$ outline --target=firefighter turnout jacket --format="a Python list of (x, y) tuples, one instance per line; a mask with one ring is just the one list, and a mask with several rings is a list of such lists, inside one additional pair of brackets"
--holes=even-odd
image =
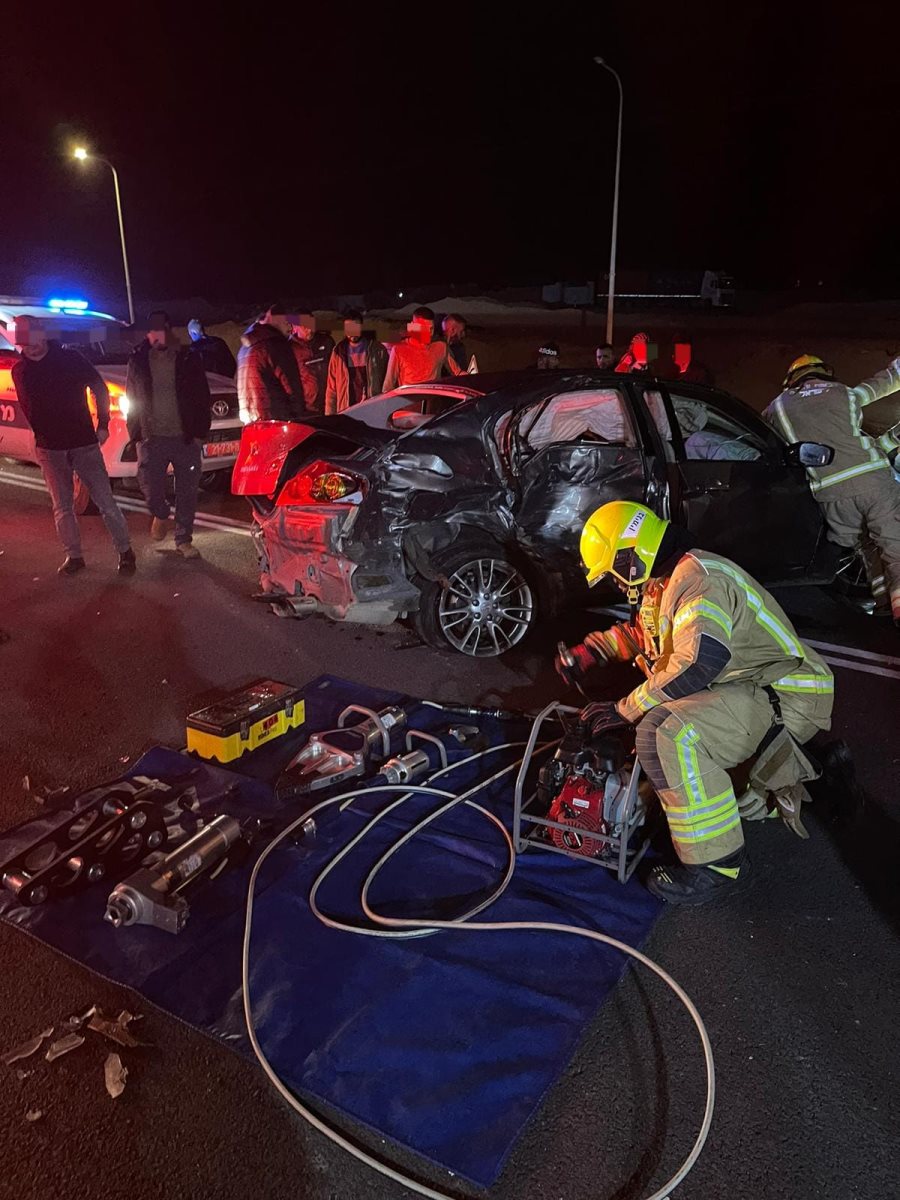
[(880, 442), (862, 431), (862, 408), (900, 390), (900, 358), (896, 358), (887, 368), (853, 388), (831, 380), (808, 378), (799, 387), (786, 389), (764, 411), (763, 416), (788, 442), (815, 441), (834, 448), (833, 462), (825, 467), (807, 468), (811, 491), (821, 501), (845, 498), (858, 494), (862, 482), (870, 473), (891, 470), (885, 451)]
[(637, 725), (636, 748), (643, 768), (661, 798), (678, 856), (687, 863), (714, 863), (741, 848), (743, 837), (735, 794), (727, 770), (756, 757), (749, 779), (764, 792), (788, 788), (816, 776), (816, 770), (799, 746), (819, 731), (830, 728), (834, 678), (822, 659), (800, 640), (782, 609), (767, 591), (729, 559), (695, 549), (681, 556), (668, 578), (652, 578), (645, 587), (636, 621), (588, 636), (585, 643), (599, 658), (627, 660), (643, 655), (649, 677), (617, 704), (622, 717)]

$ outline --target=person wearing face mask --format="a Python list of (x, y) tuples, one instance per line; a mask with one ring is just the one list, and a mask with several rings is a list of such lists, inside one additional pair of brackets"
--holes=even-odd
[(201, 321), (197, 318), (193, 318), (188, 322), (187, 329), (194, 350), (201, 358), (205, 371), (234, 379), (236, 371), (235, 359), (226, 342), (220, 337), (207, 334)]
[(290, 340), (302, 383), (306, 412), (320, 414), (325, 411), (325, 395), (328, 367), (335, 343), (330, 334), (318, 332), (315, 314), (308, 311), (289, 314), (292, 330)]
[(211, 421), (211, 398), (207, 379), (200, 356), (176, 342), (167, 313), (159, 311), (150, 314), (146, 336), (129, 358), (126, 388), (130, 403), (127, 419), (129, 436), (137, 445), (139, 483), (151, 514), (150, 537), (161, 542), (169, 535), (170, 506), (165, 492), (168, 467), (173, 467), (175, 487), (175, 550), (186, 560), (200, 557), (192, 538), (202, 459), (201, 442), (209, 432)]
[(415, 310), (407, 327), (407, 337), (391, 349), (383, 390), (389, 391), (399, 386), (440, 380), (445, 369), (455, 376), (466, 374), (449, 353), (447, 343), (433, 340), (435, 324), (435, 314), (430, 308), (422, 306)]
[(388, 356), (385, 346), (373, 336), (363, 334), (361, 312), (354, 310), (347, 313), (344, 322), (345, 337), (336, 347), (330, 357), (325, 395), (325, 414), (329, 415), (339, 412), (383, 391)]
[[(109, 437), (109, 398), (107, 386), (95, 368), (76, 351), (49, 341), (45, 330), (35, 320), (21, 316), (15, 322), (15, 342), (23, 356), (11, 372), (18, 400), (35, 436), (35, 455), (51, 497), (56, 528), (67, 555), (57, 572), (71, 576), (85, 567), (77, 518), (74, 511), (74, 474), (78, 474), (102, 516), (119, 555), (118, 570), (120, 574), (134, 574), (136, 564), (125, 519), (113, 496), (105, 464), (100, 448)], [(96, 431), (87, 400), (86, 390), (93, 395), (97, 416)]]
[(284, 305), (275, 303), (270, 305), (243, 334), (237, 360), (237, 388), (241, 421), (245, 424), (258, 420), (289, 420), (302, 418), (306, 411), (300, 374), (290, 340), (292, 326)]

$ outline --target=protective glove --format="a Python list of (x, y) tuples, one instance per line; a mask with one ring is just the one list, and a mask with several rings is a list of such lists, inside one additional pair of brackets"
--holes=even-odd
[(559, 643), (558, 651), (555, 661), (555, 669), (566, 684), (573, 687), (598, 661), (595, 655), (582, 643), (567, 649), (563, 643)]
[(102, 446), (105, 444), (109, 437), (109, 430), (107, 426), (99, 426), (96, 431), (96, 436), (98, 444)]
[(595, 737), (615, 729), (628, 727), (630, 723), (619, 712), (614, 701), (602, 701), (587, 705), (580, 713), (580, 720), (590, 728), (591, 736)]

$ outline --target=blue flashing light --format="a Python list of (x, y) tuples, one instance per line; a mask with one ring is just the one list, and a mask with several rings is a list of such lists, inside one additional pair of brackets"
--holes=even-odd
[(89, 306), (88, 301), (79, 299), (65, 299), (53, 298), (48, 301), (48, 307), (54, 310), (64, 312), (68, 314), (84, 312), (88, 310)]

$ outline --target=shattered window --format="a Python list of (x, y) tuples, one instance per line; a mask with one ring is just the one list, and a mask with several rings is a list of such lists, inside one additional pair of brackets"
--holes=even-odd
[(622, 393), (614, 387), (566, 392), (537, 407), (534, 416), (526, 416), (520, 426), (521, 433), (530, 450), (537, 451), (551, 445), (586, 440), (633, 448), (637, 445), (633, 428)]
[(698, 398), (681, 396), (673, 393), (671, 399), (684, 443), (685, 457), (689, 460), (752, 461), (759, 460), (766, 448), (765, 440), (759, 433), (747, 427), (729, 414)]

